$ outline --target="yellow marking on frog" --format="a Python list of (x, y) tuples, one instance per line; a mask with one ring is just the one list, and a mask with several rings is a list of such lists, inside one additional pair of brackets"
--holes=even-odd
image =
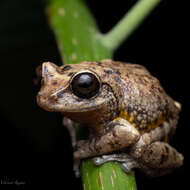
[[(164, 116), (159, 117), (161, 118), (155, 120), (148, 125), (147, 127), (142, 130), (140, 130), (141, 134), (143, 134), (147, 132), (149, 132), (153, 129), (157, 128), (160, 124), (164, 123), (165, 119), (166, 120)], [(137, 126), (139, 125), (136, 125), (134, 116), (129, 114), (126, 110), (121, 110), (119, 117), (120, 117), (127, 120), (128, 121), (138, 130), (141, 128)]]
[(134, 126), (135, 128), (136, 124), (134, 123), (132, 123), (132, 119), (130, 120), (127, 119), (122, 117), (119, 117), (115, 118), (112, 122), (114, 123), (119, 122), (121, 118), (126, 120), (130, 122), (130, 124)]
[(164, 123), (165, 119), (164, 115), (163, 117), (162, 115), (160, 118), (154, 121), (148, 126), (147, 131), (151, 131), (151, 130), (156, 128), (163, 123)]
[(118, 117), (114, 119), (113, 122), (113, 123), (117, 123), (115, 122), (119, 121), (119, 117)]
[(129, 115), (127, 111), (125, 110), (121, 110), (119, 117), (120, 117), (127, 120), (131, 123), (134, 121), (134, 117)]

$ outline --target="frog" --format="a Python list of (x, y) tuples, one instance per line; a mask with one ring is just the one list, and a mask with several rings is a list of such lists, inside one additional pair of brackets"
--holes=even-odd
[[(171, 137), (175, 134), (181, 109), (181, 104), (170, 97), (166, 92), (157, 78), (150, 74), (150, 73), (143, 65), (110, 60), (106, 60), (96, 61), (84, 61), (77, 64), (69, 64), (58, 66), (50, 62), (43, 63), (42, 68), (42, 85), (37, 97), (37, 102), (40, 107), (47, 111), (61, 113), (64, 117), (63, 123), (68, 129), (70, 133), (74, 150), (74, 170), (77, 176), (79, 175), (80, 160), (88, 158), (92, 158), (95, 165), (98, 166), (111, 161), (120, 162), (124, 171), (128, 173), (134, 169), (138, 169), (148, 176), (163, 176), (182, 166), (184, 158), (182, 154), (169, 144)], [(76, 139), (76, 129), (77, 124), (87, 127), (89, 134), (88, 138), (79, 140)]]

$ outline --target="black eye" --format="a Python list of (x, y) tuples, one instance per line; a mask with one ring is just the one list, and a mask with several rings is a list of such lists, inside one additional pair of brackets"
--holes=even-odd
[(100, 83), (96, 76), (94, 74), (86, 72), (82, 73), (80, 73), (74, 77), (71, 83), (71, 87), (74, 94), (79, 97), (88, 99), (96, 95), (99, 91), (100, 87)]

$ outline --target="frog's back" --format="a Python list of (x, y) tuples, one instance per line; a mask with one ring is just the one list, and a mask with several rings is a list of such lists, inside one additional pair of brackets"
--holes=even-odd
[(142, 133), (150, 131), (150, 130), (159, 126), (165, 121), (171, 120), (175, 120), (177, 125), (178, 115), (180, 108), (174, 100), (167, 95), (157, 78), (153, 77), (146, 68), (142, 66), (137, 64), (133, 64), (118, 62), (112, 62), (112, 65), (107, 61), (107, 67), (110, 64), (110, 68), (116, 72), (121, 79), (125, 84), (120, 86), (121, 89), (123, 87), (124, 97), (120, 114), (120, 117), (124, 118), (130, 121)]

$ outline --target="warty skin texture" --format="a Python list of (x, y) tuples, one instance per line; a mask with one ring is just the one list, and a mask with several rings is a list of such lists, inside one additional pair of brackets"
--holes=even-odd
[[(154, 77), (141, 65), (125, 63), (109, 60), (103, 60), (99, 62), (84, 62), (74, 65), (64, 65), (59, 67), (52, 63), (48, 62), (44, 63), (42, 67), (42, 86), (37, 98), (38, 104), (44, 109), (48, 111), (59, 112), (73, 121), (79, 123), (88, 127), (90, 132), (90, 140), (81, 141), (77, 142), (77, 149), (73, 156), (77, 164), (80, 159), (95, 156), (113, 153), (115, 151), (121, 150), (127, 153), (131, 158), (131, 162), (130, 167), (126, 163), (130, 163), (129, 159), (124, 162), (124, 168), (138, 168), (142, 169), (146, 173), (153, 176), (165, 174), (177, 167), (181, 166), (183, 162), (183, 156), (168, 144), (165, 140), (173, 135), (176, 129), (179, 113), (181, 109), (180, 104), (167, 95), (158, 80)], [(92, 98), (82, 98), (75, 94), (72, 89), (72, 81), (74, 77), (82, 73), (90, 73), (100, 82), (100, 90)], [(75, 171), (78, 171), (78, 165), (74, 164)], [(151, 171), (155, 167), (160, 169)], [(158, 158), (157, 162), (153, 161)], [(118, 161), (123, 159), (118, 158)]]

